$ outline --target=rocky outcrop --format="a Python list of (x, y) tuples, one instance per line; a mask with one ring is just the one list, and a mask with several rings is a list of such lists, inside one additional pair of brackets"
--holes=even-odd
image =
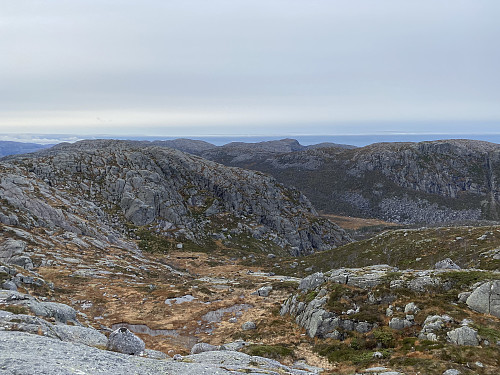
[(438, 341), (438, 337), (442, 332), (442, 330), (454, 320), (450, 316), (446, 315), (428, 315), (423, 323), (422, 328), (419, 334), (418, 338), (422, 340)]
[[(0, 310), (0, 327), (13, 331), (19, 331), (34, 334), (38, 334), (68, 342), (78, 343), (90, 346), (99, 347), (106, 347), (108, 340), (106, 336), (92, 327), (86, 327), (81, 325), (76, 319), (76, 312), (72, 307), (59, 303), (38, 301), (35, 297), (14, 291), (8, 290), (0, 290), (0, 304), (3, 308), (7, 307), (18, 313)], [(35, 316), (26, 314), (31, 311)], [(55, 321), (55, 324), (50, 321)]]
[(468, 297), (466, 300), (466, 303), (471, 309), (484, 314), (490, 314), (499, 318), (500, 318), (500, 281), (497, 280), (484, 283), (476, 288)]
[(214, 351), (221, 350), (221, 347), (213, 345), (206, 343), (196, 343), (191, 349), (190, 354), (197, 354), (210, 351)]
[[(32, 221), (36, 220), (36, 224), (62, 228), (72, 233), (89, 235), (103, 240), (125, 242), (122, 236), (123, 220), (138, 226), (151, 226), (161, 235), (199, 242), (212, 236), (223, 238), (227, 236), (249, 235), (257, 239), (270, 241), (296, 255), (329, 249), (349, 241), (348, 235), (336, 225), (319, 217), (306, 197), (296, 190), (284, 187), (272, 178), (259, 173), (224, 166), (201, 158), (164, 147), (146, 147), (139, 142), (110, 141), (83, 141), (72, 145), (62, 144), (34, 155), (19, 156), (8, 160), (11, 165), (4, 165), (4, 172), (0, 177), (0, 192), (9, 206), (28, 213)], [(79, 213), (80, 207), (100, 225), (89, 226)], [(228, 227), (232, 230), (226, 234), (221, 230)], [(61, 201), (56, 206), (49, 201)]]
[(134, 355), (138, 355), (142, 353), (145, 349), (145, 342), (135, 335), (125, 327), (121, 327), (114, 331), (109, 335), (107, 346), (108, 350), (114, 351), (125, 354)]
[(27, 244), (25, 241), (8, 238), (4, 242), (0, 244), (0, 262), (13, 265), (18, 265), (28, 270), (33, 269), (33, 263), (29, 256), (28, 256), (23, 252), (26, 248)]
[[(472, 333), (473, 329), (465, 326), (469, 321), (463, 321), (464, 326), (453, 330), (451, 329), (458, 324), (448, 315), (428, 315), (422, 324), (420, 319), (414, 318), (421, 313), (423, 306), (418, 303), (406, 301), (408, 295), (425, 295), (430, 292), (435, 293), (445, 293), (456, 286), (453, 282), (457, 271), (452, 269), (426, 270), (401, 270), (385, 265), (377, 265), (368, 267), (335, 269), (324, 273), (314, 273), (301, 280), (299, 284), (297, 293), (292, 294), (281, 306), (280, 314), (284, 316), (289, 315), (294, 318), (297, 325), (303, 328), (309, 337), (344, 339), (349, 332), (366, 333), (384, 325), (393, 330), (405, 332), (412, 332), (421, 325), (419, 340), (439, 341), (447, 337), (449, 341), (457, 345), (478, 345), (481, 339)], [(486, 303), (491, 297), (490, 291), (496, 287), (497, 281), (485, 283), (477, 288), (470, 296), (470, 301), (480, 300)], [(403, 297), (404, 305), (396, 305), (400, 293)], [(476, 269), (472, 275), (478, 275)], [(485, 303), (478, 303), (479, 307)], [(470, 271), (459, 271), (465, 273)]]
[(440, 261), (435, 264), (434, 268), (437, 269), (462, 269), (454, 262), (450, 258), (446, 258), (446, 259)]
[(328, 213), (356, 216), (378, 217), (385, 220), (402, 223), (440, 223), (481, 220), (486, 219), (499, 220), (500, 176), (500, 146), (492, 143), (467, 140), (445, 140), (419, 143), (381, 143), (355, 149), (321, 148), (275, 154), (267, 154), (263, 157), (242, 157), (249, 152), (233, 150), (230, 154), (210, 150), (202, 156), (227, 164), (259, 170), (274, 175), (280, 182), (300, 188), (311, 200), (317, 208)]

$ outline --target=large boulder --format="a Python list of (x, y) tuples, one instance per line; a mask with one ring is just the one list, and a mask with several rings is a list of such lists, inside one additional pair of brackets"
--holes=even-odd
[(121, 327), (111, 333), (108, 339), (107, 349), (110, 350), (126, 354), (134, 355), (138, 355), (145, 350), (145, 345), (144, 341), (135, 335), (125, 327)]
[(252, 330), (256, 329), (256, 324), (252, 321), (248, 321), (244, 323), (243, 322), (242, 326), (241, 326), (243, 330)]
[(464, 345), (475, 346), (479, 345), (479, 339), (477, 331), (467, 326), (463, 326), (448, 332), (447, 336), (450, 342), (457, 345)]
[(473, 310), (478, 312), (492, 315), (500, 318), (500, 280), (497, 280), (484, 283), (475, 289), (467, 299), (466, 304)]
[(7, 263), (13, 256), (20, 255), (23, 253), (27, 245), (26, 242), (9, 238), (3, 242), (0, 246), (0, 261)]
[(414, 322), (411, 320), (394, 317), (390, 320), (389, 325), (390, 328), (398, 330), (402, 330), (406, 328), (408, 328), (414, 325)]

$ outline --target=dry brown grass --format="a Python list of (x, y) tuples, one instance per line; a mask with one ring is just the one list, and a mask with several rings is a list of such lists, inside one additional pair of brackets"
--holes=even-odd
[(321, 213), (320, 215), (328, 219), (341, 227), (345, 229), (356, 230), (367, 227), (380, 226), (397, 226), (397, 224), (383, 221), (382, 220), (361, 218), (346, 216), (341, 216), (329, 214)]

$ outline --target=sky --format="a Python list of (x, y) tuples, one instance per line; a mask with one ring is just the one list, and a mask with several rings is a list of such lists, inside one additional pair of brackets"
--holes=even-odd
[(500, 133), (500, 0), (248, 0), (40, 0), (0, 1), (0, 133), (154, 135), (162, 136), (340, 134), (405, 133)]

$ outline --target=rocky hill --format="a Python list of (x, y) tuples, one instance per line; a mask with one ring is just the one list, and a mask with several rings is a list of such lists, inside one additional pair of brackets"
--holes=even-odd
[(227, 167), (201, 158), (164, 147), (146, 146), (140, 142), (101, 140), (59, 145), (39, 153), (8, 158), (1, 171), (0, 190), (3, 199), (2, 222), (9, 224), (23, 224), (28, 227), (42, 225), (53, 228), (59, 228), (79, 234), (91, 235), (100, 240), (104, 237), (123, 244), (131, 233), (150, 228), (159, 239), (164, 238), (171, 241), (171, 245), (184, 242), (202, 246), (209, 241), (217, 240), (228, 246), (235, 242), (247, 241), (251, 244), (268, 244), (269, 248), (298, 255), (331, 248), (350, 241), (344, 231), (327, 220), (319, 217), (306, 197), (295, 189), (287, 188), (262, 173)]
[(389, 221), (407, 224), (418, 223), (428, 224), (500, 219), (499, 198), (500, 184), (500, 145), (486, 142), (466, 140), (446, 140), (417, 143), (382, 143), (354, 149), (338, 148), (322, 148), (260, 156), (246, 152), (224, 152), (220, 149), (206, 151), (203, 156), (221, 163), (253, 169), (268, 173), (284, 184), (297, 187), (309, 197), (316, 208), (326, 213), (365, 217), (374, 217)]
[(0, 374), (128, 373), (231, 374), (253, 374), (434, 375), (495, 375), (499, 373), (500, 327), (499, 226), (391, 229), (363, 241), (350, 242), (344, 231), (317, 216), (309, 201), (297, 190), (289, 189), (262, 173), (227, 167), (199, 157), (149, 143), (106, 140), (65, 144), (33, 154), (5, 158), (0, 164)]

